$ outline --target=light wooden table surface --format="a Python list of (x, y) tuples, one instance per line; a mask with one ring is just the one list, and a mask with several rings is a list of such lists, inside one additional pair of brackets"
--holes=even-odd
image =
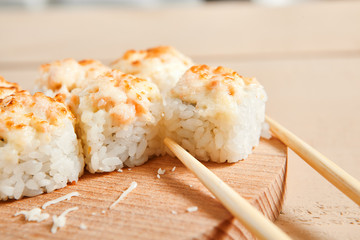
[[(18, 82), (31, 90), (39, 64), (57, 59), (72, 57), (79, 59), (88, 58), (95, 58), (108, 63), (118, 57), (129, 48), (141, 49), (162, 44), (172, 45), (193, 58), (197, 62), (232, 67), (244, 76), (256, 76), (265, 87), (269, 96), (267, 113), (287, 127), (323, 153), (355, 177), (360, 179), (360, 125), (360, 1), (332, 1), (328, 2), (316, 2), (281, 8), (269, 8), (243, 3), (214, 4), (166, 9), (148, 9), (94, 8), (54, 9), (38, 12), (28, 12), (17, 9), (0, 9), (0, 74), (10, 81)], [(320, 176), (290, 151), (289, 162), (287, 196), (283, 212), (275, 223), (295, 239), (360, 239), (360, 208)]]

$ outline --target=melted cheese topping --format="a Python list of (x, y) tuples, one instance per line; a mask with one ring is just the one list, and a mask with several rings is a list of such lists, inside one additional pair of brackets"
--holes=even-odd
[[(141, 64), (141, 60), (142, 61), (153, 58), (162, 58), (164, 62), (171, 59), (167, 56), (170, 56), (173, 58), (181, 59), (185, 65), (189, 65), (192, 61), (186, 57), (174, 48), (170, 46), (158, 46), (160, 47), (150, 48), (146, 50), (128, 50), (120, 59), (130, 61), (133, 65), (137, 65)], [(118, 58), (115, 62), (119, 60)]]
[(14, 93), (18, 91), (15, 88), (11, 87), (0, 87), (0, 99), (2, 99), (8, 96), (13, 94)]
[(223, 114), (223, 117), (231, 116), (236, 108), (240, 105), (243, 99), (247, 97), (252, 93), (255, 93), (257, 98), (266, 100), (266, 95), (261, 85), (253, 78), (246, 78), (241, 76), (233, 70), (228, 68), (222, 67), (213, 68), (206, 65), (197, 65), (190, 68), (179, 81), (171, 93), (173, 97), (181, 99), (182, 101), (196, 106), (200, 111), (200, 113), (206, 116), (216, 114)]
[(76, 105), (81, 104), (81, 101), (90, 102), (91, 109), (87, 109), (93, 112), (100, 110), (104, 110), (109, 113), (113, 120), (113, 124), (118, 126), (132, 122), (136, 117), (143, 116), (152, 118), (149, 112), (149, 108), (152, 101), (159, 101), (161, 98), (160, 94), (156, 85), (149, 81), (126, 74), (118, 70), (112, 70), (100, 76), (89, 84), (89, 86), (82, 91), (73, 95), (71, 99), (71, 106), (76, 108)]
[(0, 100), (0, 139), (3, 143), (7, 142), (15, 144), (20, 149), (33, 141), (33, 136), (47, 136), (43, 133), (50, 133), (54, 126), (58, 126), (63, 123), (63, 119), (67, 118), (73, 121), (74, 119), (70, 111), (62, 104), (51, 98), (46, 96), (42, 93), (37, 93), (33, 96), (25, 91), (21, 91)]
[(100, 62), (95, 60), (83, 60), (78, 62), (74, 59), (68, 58), (69, 59), (60, 60), (47, 64), (41, 65), (40, 70), (40, 78), (37, 80), (40, 85), (52, 90), (57, 91), (64, 87), (69, 92), (75, 88), (84, 86), (88, 81), (94, 79), (101, 74), (111, 69)]
[(16, 92), (21, 90), (20, 86), (18, 84), (9, 82), (5, 80), (1, 75), (0, 77), (0, 99), (2, 99)]
[(13, 88), (19, 91), (21, 90), (20, 86), (18, 84), (6, 81), (4, 78), (5, 77), (0, 76), (0, 87), (4, 87)]
[(120, 58), (116, 60), (111, 64), (112, 68), (121, 70), (122, 71), (142, 78), (146, 78), (156, 83), (161, 91), (167, 91), (174, 86), (184, 72), (193, 64), (192, 60), (182, 54), (171, 46), (161, 46), (159, 47), (152, 48), (145, 50), (129, 50)]

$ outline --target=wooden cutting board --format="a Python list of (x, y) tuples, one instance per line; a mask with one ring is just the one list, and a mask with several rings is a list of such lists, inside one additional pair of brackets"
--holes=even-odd
[[(0, 239), (149, 239), (249, 239), (253, 238), (212, 195), (177, 159), (166, 156), (151, 160), (142, 166), (129, 169), (124, 169), (122, 173), (118, 172), (99, 174), (91, 174), (87, 173), (75, 184), (51, 193), (15, 201), (0, 202)], [(287, 147), (273, 137), (271, 140), (261, 140), (260, 145), (254, 149), (254, 153), (245, 160), (234, 164), (227, 164), (205, 163), (206, 166), (248, 200), (271, 220), (275, 220), (279, 214), (284, 198), (287, 164)], [(79, 210), (71, 212), (67, 215), (66, 226), (58, 230), (56, 234), (51, 234), (52, 217), (40, 223), (25, 221), (23, 216), (13, 216), (18, 211), (41, 207), (44, 203), (75, 191), (79, 192), (80, 196), (49, 206), (43, 211), (52, 215), (60, 215), (65, 209), (77, 206)], [(132, 181), (136, 181), (138, 185), (126, 198), (109, 211), (109, 206), (129, 187)], [(157, 173), (158, 168), (166, 169), (165, 174), (158, 180)], [(197, 205), (198, 211), (188, 213), (187, 208)], [(87, 226), (87, 230), (80, 229), (81, 222)], [(170, 171), (175, 165), (177, 170)]]

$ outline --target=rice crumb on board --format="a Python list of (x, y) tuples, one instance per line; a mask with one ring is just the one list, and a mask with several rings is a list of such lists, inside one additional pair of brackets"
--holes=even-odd
[(261, 133), (261, 137), (267, 139), (271, 139), (272, 136), (270, 130), (270, 125), (266, 122), (265, 121), (262, 125)]
[(165, 174), (166, 170), (164, 169), (159, 168), (157, 172), (159, 172), (157, 173), (161, 175)]
[(47, 202), (44, 205), (43, 203), (42, 209), (46, 209), (46, 207), (47, 207), (54, 204), (58, 203), (65, 200), (70, 200), (71, 198), (71, 197), (75, 196), (79, 196), (81, 195), (77, 192), (74, 192), (70, 193), (66, 195), (53, 200), (51, 200)]
[(129, 168), (126, 170), (130, 171), (133, 169)]
[(123, 170), (121, 169), (116, 170), (119, 172), (123, 172)]
[(88, 227), (83, 223), (81, 223), (79, 227), (81, 230), (87, 230)]
[(109, 206), (109, 209), (111, 209), (117, 204), (121, 201), (133, 190), (137, 187), (137, 182), (133, 181), (130, 185), (128, 189), (124, 191), (116, 201)]
[(58, 228), (61, 228), (65, 226), (66, 224), (66, 216), (69, 212), (78, 210), (80, 208), (76, 207), (74, 207), (66, 210), (58, 216), (54, 215), (53, 218), (53, 225), (51, 229), (51, 233), (53, 233), (53, 234), (57, 232)]
[(105, 214), (107, 212), (104, 210), (102, 210), (101, 213)]
[(198, 211), (198, 207), (197, 206), (194, 206), (187, 208), (188, 213), (189, 212), (193, 212)]
[(94, 212), (90, 213), (94, 216), (96, 216), (96, 213)]
[(158, 174), (157, 173), (157, 178), (160, 179), (160, 175)]
[(178, 213), (174, 210), (172, 210), (171, 213), (175, 215)]
[(176, 170), (176, 166), (174, 166), (171, 171), (174, 172)]
[(40, 222), (45, 220), (49, 218), (50, 215), (47, 213), (41, 213), (41, 209), (39, 208), (34, 208), (28, 211), (20, 211), (14, 214), (16, 215), (13, 216), (24, 215), (26, 221), (35, 221)]

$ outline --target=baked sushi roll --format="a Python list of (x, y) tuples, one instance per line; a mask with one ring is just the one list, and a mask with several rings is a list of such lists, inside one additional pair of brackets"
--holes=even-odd
[(267, 96), (263, 87), (254, 78), (247, 78), (240, 76), (234, 71), (228, 68), (221, 67), (213, 68), (206, 65), (198, 65), (190, 68), (182, 77), (174, 88), (173, 88), (169, 97), (166, 101), (164, 122), (167, 136), (172, 138), (200, 160), (206, 161), (223, 162), (236, 162), (245, 158), (251, 153), (254, 146), (258, 145), (264, 119), (265, 115), (265, 104)]
[(87, 87), (73, 91), (71, 101), (71, 106), (75, 113), (77, 119), (78, 133), (81, 136), (87, 168), (91, 173), (98, 172), (110, 172), (125, 166), (131, 167), (140, 165), (147, 161), (150, 156), (161, 154), (161, 143), (159, 135), (159, 123), (162, 113), (162, 99), (157, 86), (153, 83), (147, 80), (135, 77), (117, 70), (113, 70), (98, 77), (96, 80), (89, 82)]
[(76, 88), (80, 88), (85, 86), (87, 82), (92, 80), (101, 74), (111, 69), (100, 62), (95, 60), (89, 59), (85, 60), (77, 61), (71, 58), (62, 60), (58, 60), (51, 63), (41, 65), (39, 71), (39, 77), (36, 82), (36, 91), (40, 91), (51, 97), (55, 97), (56, 94), (64, 94), (65, 98), (69, 97), (72, 90)]
[(115, 61), (111, 64), (112, 68), (121, 70), (123, 72), (142, 78), (150, 80), (156, 84), (162, 94), (167, 94), (169, 90), (174, 87), (179, 79), (189, 67), (193, 65), (192, 60), (170, 46), (161, 46), (157, 47), (144, 50), (129, 50), (120, 58)]
[(80, 145), (74, 130), (74, 118), (71, 112), (66, 108), (64, 104), (58, 102), (42, 93), (37, 93), (33, 95), (25, 91), (20, 91), (12, 94), (0, 100), (0, 200), (13, 199), (19, 199), (24, 196), (33, 196), (52, 191), (66, 186), (68, 182), (77, 181), (83, 170), (84, 164), (82, 155), (80, 149)]

